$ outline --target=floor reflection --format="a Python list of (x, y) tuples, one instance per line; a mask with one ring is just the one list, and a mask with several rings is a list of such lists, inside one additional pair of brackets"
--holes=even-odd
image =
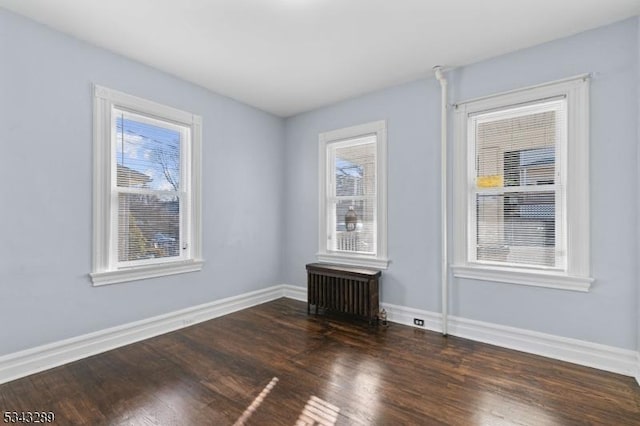
[(517, 424), (543, 426), (556, 426), (564, 423), (541, 407), (525, 403), (511, 399), (505, 396), (489, 392), (482, 392), (478, 399), (479, 409), (474, 412), (474, 425), (483, 426), (510, 425)]
[(384, 373), (383, 367), (379, 363), (374, 360), (368, 359), (362, 359), (361, 355), (355, 356), (347, 355), (343, 355), (336, 358), (331, 367), (330, 382), (342, 389), (347, 389), (353, 406), (362, 406), (367, 407), (367, 411), (371, 419), (375, 419), (378, 410), (380, 391), (379, 386), (381, 377)]

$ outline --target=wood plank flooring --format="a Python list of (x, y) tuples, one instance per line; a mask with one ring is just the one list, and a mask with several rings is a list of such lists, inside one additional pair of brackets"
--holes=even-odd
[(246, 425), (444, 425), (640, 425), (640, 386), (631, 378), (453, 337), (444, 338), (439, 334), (391, 323), (388, 328), (369, 327), (366, 323), (344, 321), (336, 317), (307, 315), (305, 303), (282, 298), (262, 305), (82, 360), (0, 386), (0, 411), (53, 411), (59, 425), (232, 425), (245, 413)]

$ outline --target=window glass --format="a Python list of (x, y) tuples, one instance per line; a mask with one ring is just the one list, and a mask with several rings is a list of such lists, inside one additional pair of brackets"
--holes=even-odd
[(330, 212), (328, 217), (333, 219), (330, 227), (333, 231), (333, 237), (328, 240), (328, 249), (333, 251), (356, 252), (371, 254), (375, 254), (376, 222), (376, 146), (375, 137), (368, 137), (366, 143), (359, 139), (339, 143), (328, 147), (333, 166), (335, 185), (335, 194), (329, 194), (327, 205)]
[(562, 205), (556, 202), (559, 196), (558, 163), (556, 158), (560, 144), (566, 143), (562, 124), (566, 122), (564, 100), (556, 100), (519, 107), (508, 108), (474, 116), (470, 121), (474, 125), (475, 149), (475, 228), (475, 261), (504, 264), (554, 268), (563, 266), (562, 251), (556, 233), (561, 223)]

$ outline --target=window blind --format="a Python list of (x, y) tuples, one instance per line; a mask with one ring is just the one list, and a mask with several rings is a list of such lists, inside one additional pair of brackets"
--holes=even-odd
[(178, 126), (140, 115), (114, 109), (115, 131), (116, 180), (114, 192), (117, 197), (117, 258), (119, 262), (131, 262), (151, 259), (172, 258), (180, 256), (181, 236), (181, 130)]
[(564, 267), (564, 254), (562, 248), (562, 211), (563, 207), (561, 173), (562, 164), (559, 160), (566, 135), (566, 111), (564, 99), (560, 99), (478, 115), (470, 118), (474, 126), (475, 150), (475, 178), (472, 189), (475, 206), (475, 249), (475, 261), (511, 265), (553, 268)]
[[(331, 186), (332, 190), (327, 204), (329, 210), (327, 216), (330, 221), (328, 229), (333, 230), (329, 236), (329, 249), (335, 251), (357, 252), (369, 254), (376, 254), (376, 233), (377, 229), (376, 220), (376, 136), (369, 136), (331, 145)], [(348, 230), (346, 217), (351, 211), (357, 215), (357, 222), (354, 230)]]

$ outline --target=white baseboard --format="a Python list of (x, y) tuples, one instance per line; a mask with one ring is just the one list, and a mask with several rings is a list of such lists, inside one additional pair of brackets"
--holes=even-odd
[[(455, 336), (486, 343), (506, 348), (543, 356), (633, 377), (638, 369), (637, 365), (638, 352), (600, 344), (517, 328), (452, 316), (449, 316), (448, 329), (448, 334)], [(442, 318), (441, 314), (423, 310), (382, 303), (387, 312), (389, 321), (416, 327), (413, 323), (414, 318), (424, 319), (425, 323), (424, 327), (418, 327), (438, 332), (442, 331)]]
[(284, 284), (283, 283), (282, 287), (284, 291), (284, 297), (300, 301), (307, 301), (307, 287), (302, 287)]
[[(457, 317), (450, 315), (449, 320), (448, 333), (451, 335), (515, 350), (543, 356), (633, 377), (635, 376), (640, 385), (640, 354), (635, 351), (569, 338), (522, 329)], [(381, 303), (381, 307), (387, 311), (387, 319), (392, 322), (438, 332), (442, 331), (442, 317), (440, 313), (385, 303)], [(424, 326), (415, 326), (413, 322), (414, 318), (424, 319)], [(302, 293), (306, 293), (306, 288), (298, 287)], [(307, 300), (305, 295), (302, 299)]]
[[(640, 386), (640, 352), (569, 338), (538, 332), (452, 316), (449, 316), (449, 334), (502, 347), (543, 356), (624, 375), (635, 377)], [(387, 310), (389, 321), (405, 325), (416, 327), (413, 322), (414, 317), (424, 319), (424, 327), (417, 327), (437, 332), (442, 331), (442, 315), (439, 313), (385, 303), (381, 303), (381, 307)], [(307, 288), (284, 284), (280, 286), (284, 297), (307, 302)]]
[[(306, 301), (306, 287), (283, 284), (177, 311), (18, 352), (0, 357), (0, 384), (77, 360), (244, 309), (282, 297)], [(570, 362), (634, 377), (640, 385), (640, 353), (634, 351), (536, 332), (457, 317), (449, 317), (449, 334), (481, 342)], [(426, 323), (421, 328), (439, 332), (441, 328), (441, 314), (392, 304), (382, 303), (381, 307), (386, 309), (389, 321), (416, 327), (413, 323), (413, 318), (422, 318)]]
[[(412, 326), (423, 329), (439, 332), (442, 330), (441, 325), (441, 316), (440, 314), (408, 307), (386, 303), (381, 303), (381, 308), (385, 309), (387, 313), (387, 319), (392, 322), (400, 324)], [(416, 326), (413, 322), (414, 318), (416, 318), (424, 320), (424, 326)]]
[[(223, 299), (135, 322), (48, 344), (6, 355), (0, 357), (0, 384), (87, 357), (205, 321), (285, 296), (299, 299), (298, 287), (282, 285), (277, 285), (272, 287)], [(304, 294), (304, 300), (306, 300), (306, 288)]]
[(543, 356), (633, 377), (636, 370), (637, 351), (630, 350), (564, 337), (522, 329), (456, 317), (450, 317), (449, 333), (453, 335), (516, 350)]

